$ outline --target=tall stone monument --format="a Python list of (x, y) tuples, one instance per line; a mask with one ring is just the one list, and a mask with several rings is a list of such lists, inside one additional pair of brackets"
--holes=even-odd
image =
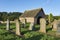
[(57, 31), (58, 21), (56, 20), (55, 19), (53, 23), (53, 27), (52, 31)]
[(41, 18), (40, 21), (40, 32), (45, 33), (46, 33), (46, 20), (43, 18)]
[(8, 18), (7, 21), (6, 30), (9, 30), (10, 28), (10, 22)]
[(18, 35), (22, 35), (20, 34), (21, 30), (20, 26), (19, 21), (18, 19), (15, 19), (16, 25), (16, 34)]

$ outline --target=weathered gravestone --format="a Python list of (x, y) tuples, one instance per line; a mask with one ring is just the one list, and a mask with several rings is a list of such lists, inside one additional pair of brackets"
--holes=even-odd
[(29, 28), (29, 30), (34, 30), (34, 23), (31, 22)]
[(26, 24), (24, 23), (22, 23), (22, 28), (25, 28), (26, 26)]
[(6, 30), (9, 30), (10, 28), (10, 22), (8, 18), (7, 21)]
[(57, 26), (57, 34), (60, 35), (60, 21), (58, 21)]
[(23, 28), (27, 27), (26, 26), (26, 19), (24, 19), (22, 25)]
[(52, 31), (57, 31), (57, 20), (53, 20), (55, 21), (52, 23), (53, 28)]
[(41, 18), (40, 21), (40, 32), (45, 33), (46, 33), (46, 20), (43, 18)]
[(59, 35), (60, 35), (60, 20), (54, 20), (53, 25), (53, 29), (51, 30), (56, 31), (56, 34)]
[(19, 21), (18, 19), (15, 20), (16, 24), (16, 34), (18, 35), (22, 35), (20, 34), (21, 30), (20, 26)]

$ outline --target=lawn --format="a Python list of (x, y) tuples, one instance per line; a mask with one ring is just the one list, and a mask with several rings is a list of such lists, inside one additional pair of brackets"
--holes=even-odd
[[(55, 35), (53, 36), (48, 34), (40, 33), (39, 30), (39, 25), (35, 25), (35, 30), (34, 31), (30, 31), (28, 30), (29, 24), (27, 24), (25, 28), (21, 27), (21, 34), (23, 34), (23, 37), (20, 37), (6, 30), (6, 24), (0, 24), (0, 40), (60, 40), (60, 38), (59, 37), (55, 37)], [(10, 24), (10, 29), (15, 32), (15, 24)], [(54, 32), (53, 32), (49, 29), (49, 27), (47, 27), (48, 33), (52, 34), (53, 33), (54, 34)]]

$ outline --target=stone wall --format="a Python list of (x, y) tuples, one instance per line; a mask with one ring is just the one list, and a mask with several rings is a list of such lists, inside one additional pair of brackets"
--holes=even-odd
[[(0, 23), (7, 23), (7, 21), (0, 21)], [(10, 23), (16, 23), (14, 21), (10, 21)]]
[(26, 18), (26, 22), (31, 22), (29, 23), (34, 22), (34, 18), (32, 17), (26, 17), (24, 18), (20, 18), (20, 20), (23, 24), (25, 21)]

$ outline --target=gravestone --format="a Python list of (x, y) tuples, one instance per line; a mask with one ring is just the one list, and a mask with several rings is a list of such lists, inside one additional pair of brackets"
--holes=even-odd
[(24, 23), (22, 23), (22, 28), (25, 28), (26, 26), (26, 24)]
[(23, 28), (27, 27), (26, 26), (26, 19), (24, 19), (22, 25)]
[(58, 26), (57, 22), (59, 21), (55, 20), (54, 19), (53, 25), (52, 23), (53, 27), (52, 31), (57, 31), (57, 24)]
[(16, 25), (16, 34), (19, 35), (20, 35), (21, 30), (20, 26), (19, 21), (18, 19), (15, 19)]
[(30, 23), (29, 30), (34, 30), (34, 23)]
[(59, 36), (60, 34), (60, 21), (58, 21), (57, 26), (57, 32), (56, 32)]
[(40, 21), (40, 32), (45, 33), (46, 33), (46, 20), (43, 18), (41, 18)]
[(60, 35), (60, 20), (54, 20), (53, 25), (53, 29), (51, 30), (56, 31), (56, 35)]
[(9, 30), (10, 28), (10, 22), (8, 18), (7, 21), (6, 30)]

